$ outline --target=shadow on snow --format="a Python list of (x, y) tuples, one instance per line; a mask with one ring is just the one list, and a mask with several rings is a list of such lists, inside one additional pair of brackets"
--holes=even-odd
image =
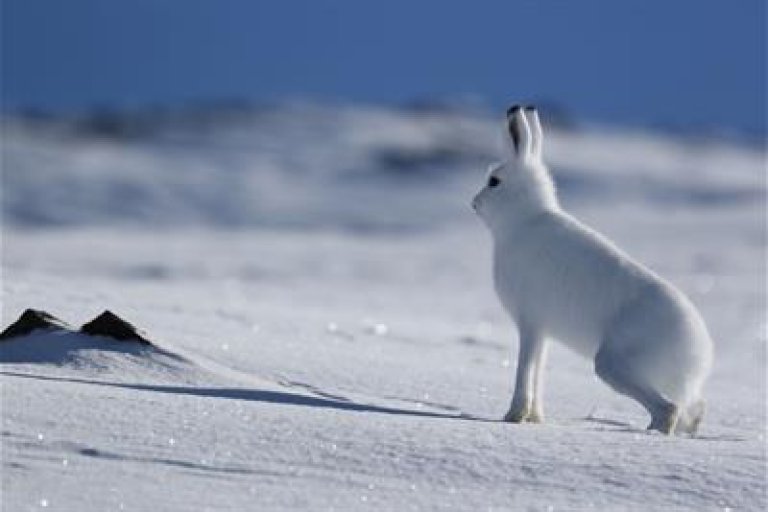
[(331, 399), (297, 394), (285, 391), (277, 391), (242, 388), (197, 387), (183, 386), (118, 383), (67, 377), (58, 377), (34, 375), (14, 372), (2, 371), (0, 375), (42, 380), (96, 385), (135, 390), (200, 397), (252, 401), (264, 403), (281, 404), (334, 409), (347, 411), (376, 413), (435, 418), (460, 419), (484, 421), (493, 421), (464, 414), (451, 414), (403, 409), (372, 405), (361, 404), (343, 399)]

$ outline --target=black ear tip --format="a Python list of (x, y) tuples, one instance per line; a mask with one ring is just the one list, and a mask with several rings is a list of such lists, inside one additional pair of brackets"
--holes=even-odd
[(535, 112), (536, 110), (536, 109), (535, 105), (530, 104), (525, 106), (525, 111), (530, 112)]
[(521, 106), (517, 104), (516, 104), (512, 106), (507, 110), (507, 115), (508, 117), (513, 115), (517, 113), (521, 108)]

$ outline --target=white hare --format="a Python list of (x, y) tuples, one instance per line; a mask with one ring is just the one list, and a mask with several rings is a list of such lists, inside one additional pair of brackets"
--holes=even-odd
[(542, 128), (535, 108), (514, 106), (507, 113), (505, 132), (509, 154), (505, 162), (491, 168), (486, 184), (471, 203), (492, 233), (494, 244), (494, 281), (498, 296), (518, 327), (520, 342), (515, 388), (511, 406), (503, 420), (511, 422), (542, 422), (543, 376), (548, 338), (554, 338), (593, 360), (596, 374), (616, 391), (637, 400), (651, 415), (649, 428), (668, 433), (676, 431), (695, 432), (704, 414), (704, 403), (700, 393), (712, 363), (712, 343), (702, 318), (689, 300), (669, 283), (632, 259), (607, 239), (563, 211), (559, 205), (552, 180), (542, 158)]

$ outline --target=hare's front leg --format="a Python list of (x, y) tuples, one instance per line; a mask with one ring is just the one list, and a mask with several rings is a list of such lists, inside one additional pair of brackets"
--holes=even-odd
[[(504, 421), (518, 423), (534, 418), (534, 396), (536, 376), (536, 370), (544, 350), (544, 338), (535, 330), (520, 326), (520, 342), (515, 387), (512, 402), (509, 410), (504, 417)], [(541, 408), (540, 402), (537, 407)]]
[(527, 421), (535, 423), (542, 423), (544, 419), (543, 397), (544, 391), (544, 377), (547, 355), (548, 344), (545, 338), (540, 341), (540, 347), (537, 355), (534, 361), (533, 388), (533, 400), (532, 409)]

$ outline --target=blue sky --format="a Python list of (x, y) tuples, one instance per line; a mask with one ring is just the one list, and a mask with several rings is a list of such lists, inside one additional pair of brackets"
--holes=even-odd
[(474, 96), (491, 108), (501, 109), (514, 99), (556, 101), (581, 117), (612, 122), (719, 128), (765, 135), (766, 98), (766, 5), (762, 0), (621, 0), (544, 1), (482, 0), (468, 1), (256, 0), (2, 0), (2, 98), (5, 109), (33, 106), (60, 110), (105, 105), (177, 104), (200, 99), (243, 98), (258, 101), (302, 97), (320, 100), (397, 103), (414, 99)]

